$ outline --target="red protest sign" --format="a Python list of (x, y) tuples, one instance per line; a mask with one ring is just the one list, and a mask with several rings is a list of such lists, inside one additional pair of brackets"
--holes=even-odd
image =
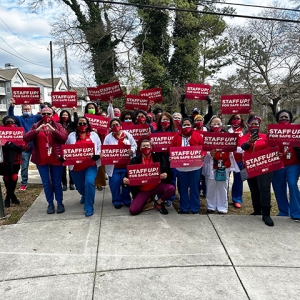
[(269, 142), (268, 142), (270, 146), (283, 145), (295, 147), (300, 147), (300, 124), (272, 124), (268, 125), (268, 138)]
[(101, 162), (102, 165), (118, 164), (122, 164), (126, 165), (130, 163), (130, 157), (128, 153), (130, 149), (130, 145), (102, 145), (101, 147), (101, 151), (102, 155)]
[(87, 87), (87, 89), (88, 95), (91, 101), (101, 100), (101, 95), (100, 90), (96, 87)]
[(101, 96), (101, 101), (109, 101), (110, 99), (110, 97), (119, 98), (123, 96), (123, 92), (118, 81), (110, 83), (108, 83), (103, 85), (99, 85), (97, 88), (99, 89)]
[(24, 139), (23, 141), (24, 132), (24, 128), (22, 127), (0, 127), (0, 139), (1, 145), (3, 145), (7, 142), (11, 142), (19, 146), (24, 146), (25, 144)]
[(170, 166), (171, 168), (184, 167), (200, 167), (203, 165), (202, 150), (202, 146), (192, 146), (194, 147), (187, 146), (189, 147), (170, 147)]
[(130, 181), (130, 186), (133, 186), (147, 184), (157, 184), (161, 182), (160, 175), (160, 164), (158, 163), (153, 163), (151, 164), (139, 164), (131, 165), (127, 166), (127, 170), (128, 178)]
[(209, 151), (214, 150), (226, 152), (232, 152), (236, 151), (237, 147), (237, 144), (239, 135), (236, 133), (224, 133), (208, 132), (204, 132), (202, 133), (203, 137), (203, 150), (205, 151)]
[(150, 134), (150, 138), (152, 145), (152, 151), (155, 152), (169, 152), (169, 149), (171, 145), (173, 138), (176, 134), (179, 134), (176, 132), (162, 132), (158, 133), (152, 133)]
[(92, 129), (97, 129), (97, 132), (100, 134), (107, 134), (109, 125), (109, 118), (97, 115), (87, 114), (83, 115), (88, 119)]
[(244, 156), (243, 161), (248, 174), (249, 178), (253, 177), (284, 168), (284, 165), (280, 157), (278, 156), (279, 152), (279, 147), (273, 147), (267, 149), (252, 153)]
[(149, 136), (151, 132), (149, 124), (140, 124), (136, 125), (122, 125), (122, 129), (128, 132), (132, 135), (136, 142), (137, 142), (143, 139), (149, 139)]
[(164, 102), (163, 101), (162, 92), (162, 88), (152, 88), (154, 89), (143, 90), (139, 92), (140, 96), (146, 97), (149, 98), (149, 102), (152, 103)]
[(63, 163), (64, 167), (65, 165), (69, 165), (80, 164), (84, 162), (90, 162), (92, 166), (92, 164), (96, 163), (90, 158), (95, 154), (94, 146), (90, 144), (84, 144), (84, 143), (79, 145), (77, 144), (70, 144), (62, 145), (62, 155), (65, 160), (67, 160)]
[(206, 100), (206, 98), (210, 93), (210, 85), (189, 83), (187, 84), (186, 85), (186, 99), (195, 100)]
[(65, 91), (62, 91), (58, 92), (51, 92), (52, 105), (58, 108), (70, 108), (77, 107), (77, 92), (73, 91), (69, 92)]
[(135, 95), (126, 95), (125, 105), (125, 109), (130, 110), (142, 110), (147, 111), (149, 102), (148, 98), (146, 97)]
[(39, 104), (40, 98), (40, 88), (38, 87), (12, 87), (12, 97), (15, 101), (16, 106), (17, 105), (22, 104)]
[(243, 94), (241, 95), (223, 95), (222, 94), (220, 103), (221, 109), (222, 114), (247, 114), (251, 111), (252, 99), (252, 95), (250, 94)]

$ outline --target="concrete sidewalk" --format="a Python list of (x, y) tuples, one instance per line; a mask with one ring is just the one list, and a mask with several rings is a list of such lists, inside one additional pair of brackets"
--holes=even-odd
[(79, 202), (80, 197), (77, 191), (68, 191), (64, 193), (66, 210), (64, 214), (46, 215), (47, 204), (43, 193), (39, 196), (17, 225), (0, 226), (0, 299), (20, 300), (60, 299), (64, 300), (85, 299), (203, 299), (233, 300), (254, 299), (262, 300), (287, 299), (298, 299), (300, 292), (300, 234), (299, 225), (288, 218), (274, 217), (275, 226), (271, 228), (264, 225), (260, 216), (212, 215), (178, 215), (173, 208), (169, 208), (169, 215), (165, 216), (154, 210), (144, 212), (138, 216), (130, 216), (126, 207), (116, 210), (111, 203), (111, 196), (108, 186), (103, 192), (96, 191), (95, 215), (89, 218), (84, 217), (83, 207)]

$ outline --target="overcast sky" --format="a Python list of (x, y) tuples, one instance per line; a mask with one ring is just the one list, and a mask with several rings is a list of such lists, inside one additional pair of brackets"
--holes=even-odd
[[(50, 24), (58, 8), (48, 10), (37, 14), (33, 14), (29, 12), (25, 5), (19, 5), (17, 0), (1, 0), (0, 9), (0, 68), (4, 68), (5, 63), (10, 63), (19, 68), (24, 73), (29, 73), (43, 78), (47, 78), (51, 77), (49, 44), (52, 38), (50, 34), (51, 29)], [(68, 52), (69, 62), (69, 74), (71, 81), (77, 78), (76, 83), (81, 75), (81, 68), (75, 56)], [(54, 76), (65, 78), (64, 72), (60, 69), (64, 66), (64, 57), (59, 58), (54, 57)], [(257, 14), (259, 9), (234, 6), (238, 14), (246, 15)], [(254, 0), (250, 1), (242, 0), (228, 0), (228, 2), (235, 3), (244, 3), (258, 5), (268, 5), (268, 1)], [(235, 18), (235, 22), (243, 22), (245, 19)], [(53, 48), (54, 55), (55, 57), (55, 48)]]

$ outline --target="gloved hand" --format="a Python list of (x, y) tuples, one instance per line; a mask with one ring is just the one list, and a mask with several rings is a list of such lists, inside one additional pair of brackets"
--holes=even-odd
[(64, 159), (61, 155), (59, 158), (60, 162), (64, 163), (66, 160), (67, 159)]
[(96, 160), (100, 159), (100, 155), (93, 155), (92, 158), (93, 161), (98, 161)]
[(211, 99), (209, 96), (206, 96), (206, 100), (209, 106), (210, 105), (211, 105), (212, 100)]
[(186, 95), (184, 94), (182, 94), (180, 98), (180, 102), (182, 102), (183, 103), (185, 99)]

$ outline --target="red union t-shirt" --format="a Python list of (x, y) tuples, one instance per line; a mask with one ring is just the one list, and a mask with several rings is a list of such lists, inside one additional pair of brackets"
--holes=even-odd
[[(139, 186), (140, 191), (149, 191), (155, 188), (158, 184), (158, 183), (156, 184), (146, 184)], [(151, 154), (150, 159), (144, 159), (142, 156), (142, 164), (149, 164), (153, 163), (152, 156)]]

